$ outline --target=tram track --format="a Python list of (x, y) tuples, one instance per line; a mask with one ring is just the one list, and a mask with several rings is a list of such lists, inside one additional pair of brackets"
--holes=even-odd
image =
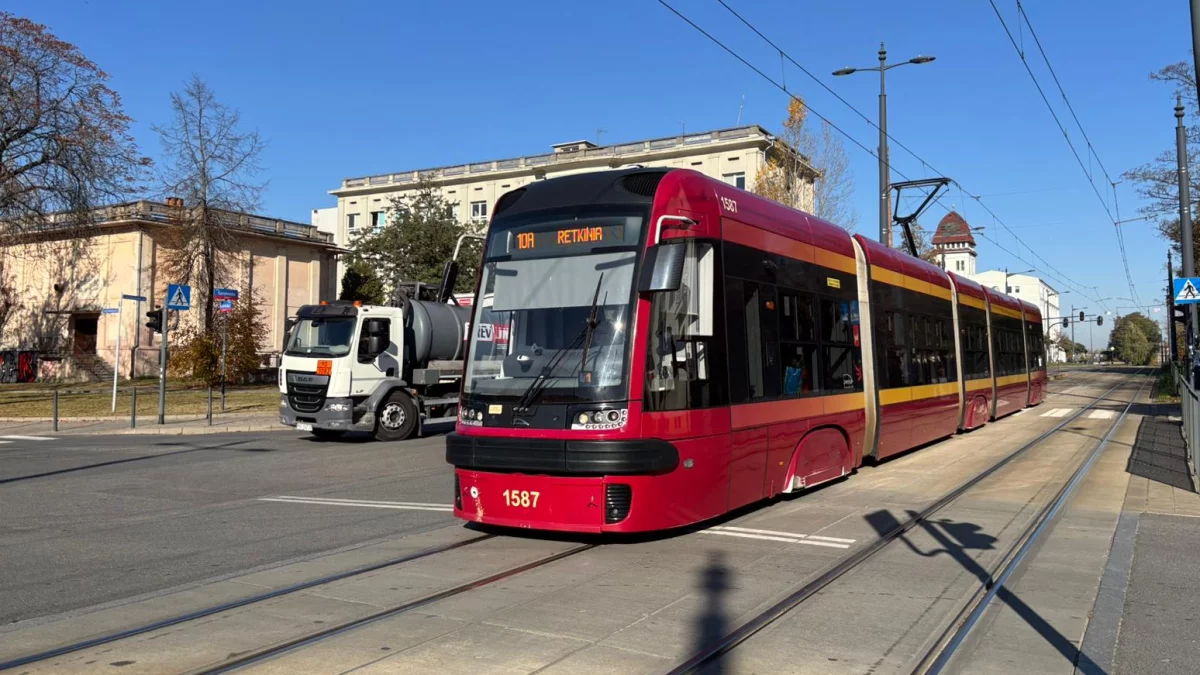
[[(905, 534), (924, 523), (983, 481), (1061, 432), (1099, 404), (1118, 402), (1124, 404), (1123, 409), (1095, 447), (1083, 453), (1087, 456), (1060, 490), (1025, 528), (1000, 567), (987, 578), (996, 582), (985, 585), (935, 644), (938, 654), (924, 656), (919, 663), (924, 669), (913, 673), (937, 673), (965, 638), (1003, 582), (999, 575), (1007, 578), (1023, 558), (1051, 518), (1059, 509), (1106, 446), (1149, 381), (1145, 369), (1139, 369), (1135, 375), (1144, 379), (1129, 400), (1112, 401), (1109, 397), (1120, 388), (1129, 386), (1128, 382), (1119, 382), (1046, 431), (1017, 448), (862, 548), (841, 559), (818, 576), (716, 640), (695, 651), (691, 656), (668, 671), (669, 675), (680, 675), (700, 672), (849, 573), (861, 567)], [(929, 670), (937, 662), (939, 670)]]
[(488, 533), (469, 539), (438, 545), (368, 565), (311, 579), (266, 592), (211, 606), (159, 620), (149, 622), (130, 628), (105, 634), (36, 653), (0, 662), (0, 671), (26, 666), (168, 628), (214, 615), (275, 599), (302, 591), (382, 570), (495, 539), (499, 535)]

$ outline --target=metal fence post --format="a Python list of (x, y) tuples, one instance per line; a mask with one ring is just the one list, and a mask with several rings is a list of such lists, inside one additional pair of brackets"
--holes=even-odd
[(53, 421), (53, 431), (55, 432), (59, 431), (59, 391), (57, 387), (53, 391), (53, 413), (52, 417)]
[(210, 384), (207, 391), (207, 423), (210, 427), (213, 422), (213, 389)]
[(137, 389), (135, 386), (132, 391), (132, 400), (130, 424), (130, 429), (136, 429), (137, 405)]

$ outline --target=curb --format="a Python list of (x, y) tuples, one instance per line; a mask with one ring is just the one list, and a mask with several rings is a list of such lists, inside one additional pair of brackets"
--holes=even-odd
[(207, 426), (191, 428), (185, 427), (158, 427), (127, 429), (118, 433), (122, 435), (205, 435), (223, 433), (267, 432), (284, 431), (294, 431), (294, 428), (281, 425), (246, 425), (244, 426)]
[[(59, 422), (129, 422), (129, 415), (122, 416), (58, 417)], [(54, 417), (20, 417), (10, 418), (0, 417), (0, 423), (18, 424), (23, 423), (53, 423)], [(204, 413), (194, 415), (168, 415), (164, 417), (167, 422), (180, 422), (201, 421), (205, 419)], [(214, 411), (214, 416), (219, 415), (223, 417), (230, 416), (236, 418), (268, 417), (271, 413), (218, 413)], [(154, 412), (146, 415), (139, 415), (139, 419), (157, 418)]]

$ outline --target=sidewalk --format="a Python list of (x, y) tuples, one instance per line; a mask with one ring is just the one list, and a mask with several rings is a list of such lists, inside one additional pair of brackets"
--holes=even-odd
[[(109, 435), (118, 434), (183, 435), (244, 432), (287, 431), (294, 430), (279, 423), (278, 415), (271, 413), (219, 413), (214, 411), (214, 418), (211, 426), (203, 415), (167, 415), (164, 425), (157, 425), (157, 417), (153, 415), (139, 417), (136, 421), (136, 428), (131, 429), (129, 417), (82, 417), (60, 418), (58, 435)], [(55, 434), (52, 420), (48, 418), (0, 418), (0, 435), (11, 434)]]
[(1125, 582), (1112, 604), (1121, 614), (1109, 672), (1119, 674), (1188, 674), (1197, 672), (1200, 655), (1200, 576), (1195, 571), (1200, 558), (1200, 494), (1194, 492), (1186, 461), (1186, 449), (1180, 430), (1179, 405), (1155, 404), (1141, 421), (1127, 467), (1130, 477), (1123, 509), (1107, 566), (1112, 578)]

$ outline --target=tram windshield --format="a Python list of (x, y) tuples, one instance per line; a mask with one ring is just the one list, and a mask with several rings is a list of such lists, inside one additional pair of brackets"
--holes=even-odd
[(628, 397), (629, 350), (633, 316), (634, 276), (640, 242), (641, 216), (579, 216), (493, 224), (480, 280), (480, 300), (475, 307), (464, 393), (490, 400), (505, 400), (525, 404), (620, 400)]

